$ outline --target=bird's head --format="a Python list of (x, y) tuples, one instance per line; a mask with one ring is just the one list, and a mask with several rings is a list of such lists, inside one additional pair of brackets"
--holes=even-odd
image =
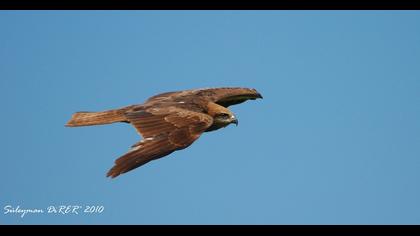
[(216, 130), (220, 128), (225, 127), (232, 123), (238, 125), (238, 121), (236, 117), (230, 110), (225, 107), (212, 102), (209, 102), (207, 106), (208, 110), (207, 111), (208, 114), (213, 117), (213, 122), (212, 126), (207, 129), (206, 131), (211, 131)]
[(214, 122), (224, 126), (226, 126), (233, 123), (234, 124), (238, 125), (238, 121), (236, 117), (232, 112), (227, 109), (224, 111), (222, 111), (216, 114), (215, 114), (214, 118)]

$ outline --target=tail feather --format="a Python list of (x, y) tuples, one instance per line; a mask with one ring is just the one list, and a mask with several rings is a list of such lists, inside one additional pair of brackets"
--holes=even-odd
[(123, 108), (119, 109), (111, 110), (99, 112), (77, 112), (73, 114), (71, 119), (67, 122), (66, 126), (69, 127), (86, 126), (97, 125), (108, 124), (116, 122), (128, 122), (127, 119), (124, 114), (125, 114), (126, 109)]

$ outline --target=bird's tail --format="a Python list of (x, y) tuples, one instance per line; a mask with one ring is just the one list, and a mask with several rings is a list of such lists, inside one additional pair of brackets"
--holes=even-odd
[(72, 115), (71, 119), (67, 122), (66, 126), (69, 127), (86, 126), (97, 125), (108, 124), (116, 122), (128, 122), (125, 113), (127, 109), (127, 107), (123, 108), (98, 112), (77, 112)]

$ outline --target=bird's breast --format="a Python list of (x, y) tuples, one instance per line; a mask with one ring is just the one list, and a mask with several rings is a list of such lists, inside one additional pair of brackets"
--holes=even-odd
[(213, 120), (213, 124), (207, 129), (203, 132), (207, 132), (214, 131), (227, 126), (228, 124), (229, 126), (229, 124), (225, 122), (221, 122), (218, 120)]

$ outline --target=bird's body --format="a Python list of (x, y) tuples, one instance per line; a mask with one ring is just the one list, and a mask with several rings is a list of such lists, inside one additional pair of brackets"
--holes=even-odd
[(118, 122), (124, 122), (132, 124), (143, 137), (143, 140), (133, 145), (130, 151), (116, 160), (113, 168), (111, 168), (107, 175), (113, 178), (123, 173), (127, 172), (151, 161), (162, 157), (168, 155), (174, 151), (184, 149), (193, 143), (202, 133), (216, 130), (226, 126), (232, 123), (238, 124), (238, 121), (231, 111), (227, 108), (228, 106), (241, 103), (249, 99), (263, 98), (255, 89), (241, 88), (210, 88), (208, 89), (200, 89), (163, 93), (151, 97), (144, 103), (101, 112), (78, 112), (74, 114), (66, 126), (72, 127), (107, 124)]

